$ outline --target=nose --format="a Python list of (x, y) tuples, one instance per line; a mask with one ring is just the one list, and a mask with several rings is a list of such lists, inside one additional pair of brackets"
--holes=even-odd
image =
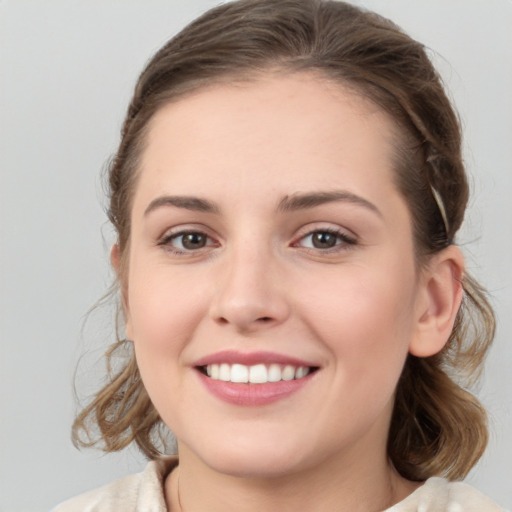
[(247, 248), (246, 250), (240, 251), (223, 261), (223, 270), (220, 272), (210, 310), (211, 317), (217, 324), (231, 326), (238, 332), (249, 333), (266, 329), (284, 323), (290, 314), (290, 307), (279, 266), (275, 258), (267, 251)]

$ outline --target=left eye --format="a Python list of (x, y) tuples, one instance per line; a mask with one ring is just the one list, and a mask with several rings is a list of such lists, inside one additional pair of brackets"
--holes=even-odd
[(301, 238), (298, 244), (303, 247), (318, 249), (330, 249), (336, 246), (344, 244), (353, 244), (356, 242), (341, 232), (325, 230), (318, 230), (312, 232)]

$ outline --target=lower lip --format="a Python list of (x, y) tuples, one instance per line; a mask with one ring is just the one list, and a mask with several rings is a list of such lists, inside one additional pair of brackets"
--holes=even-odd
[(235, 383), (212, 379), (197, 370), (200, 379), (210, 393), (221, 400), (228, 403), (240, 406), (261, 406), (273, 403), (288, 397), (297, 392), (310, 381), (313, 374), (311, 373), (305, 377), (295, 380), (264, 383), (263, 384)]

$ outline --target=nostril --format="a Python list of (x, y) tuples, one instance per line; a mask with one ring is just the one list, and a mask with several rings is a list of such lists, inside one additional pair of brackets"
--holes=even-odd
[(267, 323), (272, 320), (272, 318), (267, 316), (263, 317), (262, 317), (257, 320), (261, 322)]

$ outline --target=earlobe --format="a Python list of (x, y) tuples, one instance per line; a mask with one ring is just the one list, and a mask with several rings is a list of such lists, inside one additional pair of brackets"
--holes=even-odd
[(409, 347), (409, 352), (418, 357), (429, 357), (441, 351), (448, 340), (453, 328), (463, 295), (462, 279), (465, 265), (463, 256), (459, 248), (450, 245), (440, 253), (435, 255), (425, 270), (421, 280), (420, 300), (418, 302), (416, 330)]

